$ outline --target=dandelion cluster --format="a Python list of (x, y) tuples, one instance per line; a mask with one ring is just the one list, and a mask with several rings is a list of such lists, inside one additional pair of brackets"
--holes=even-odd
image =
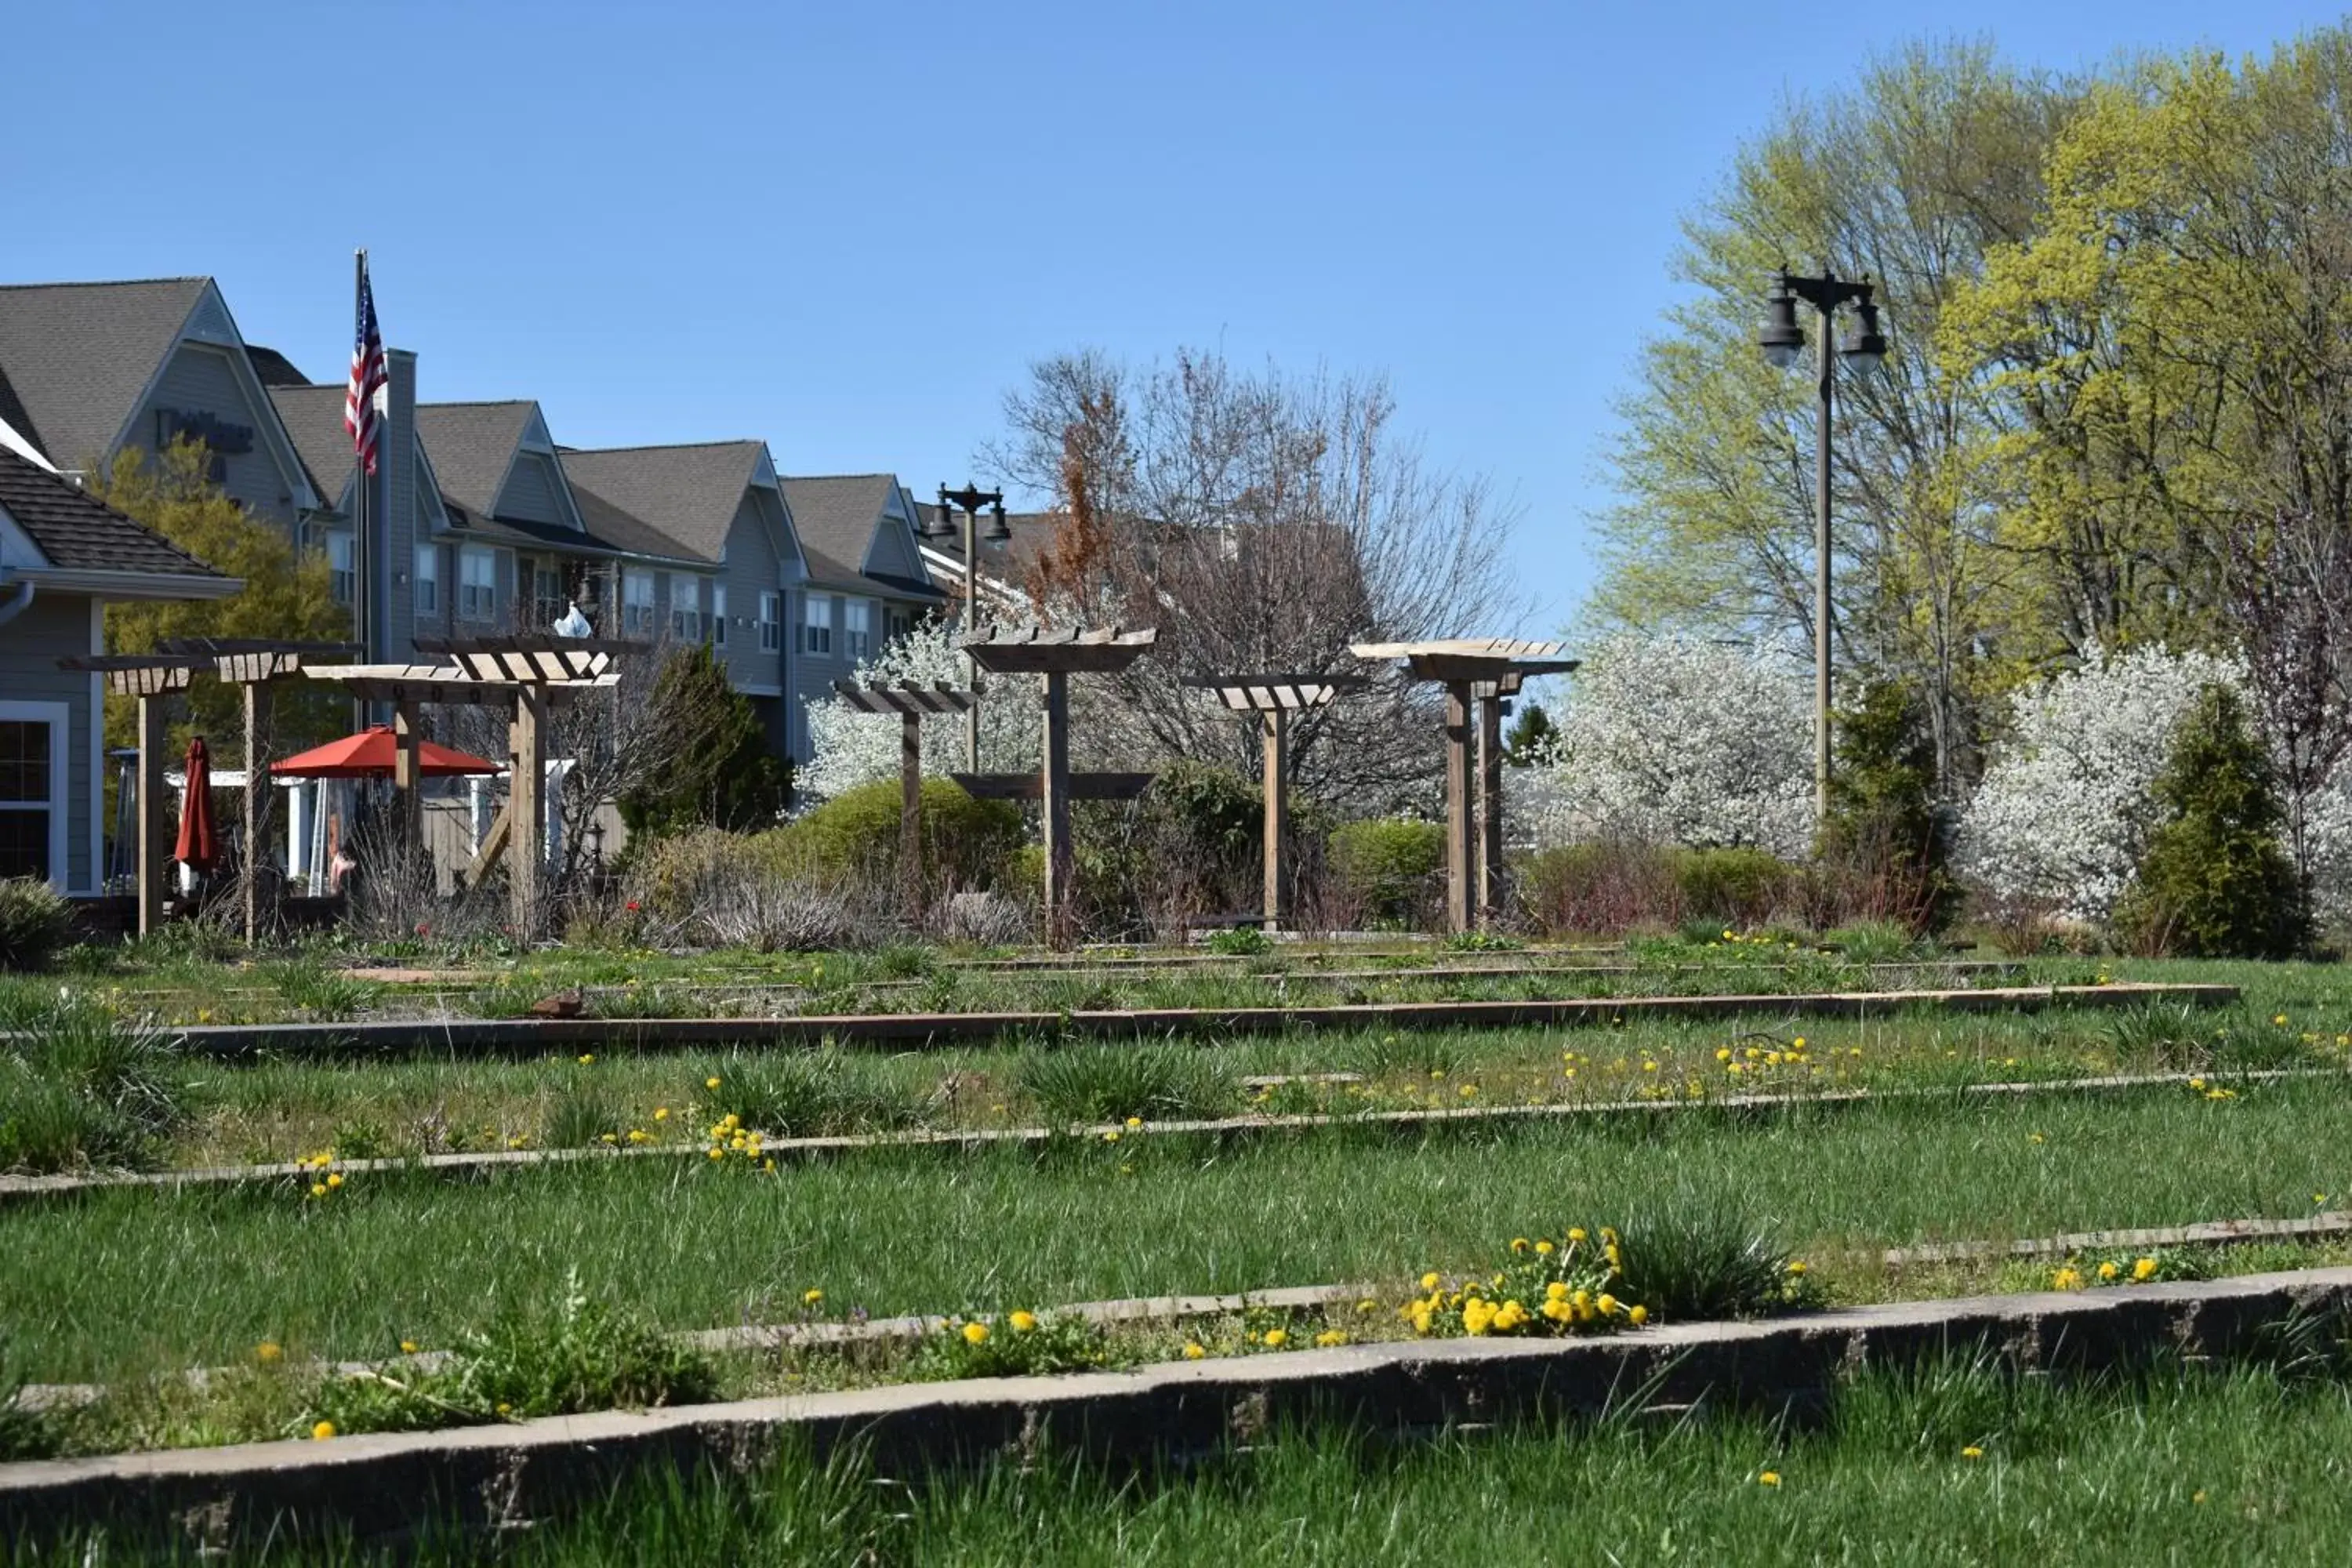
[(306, 1201), (324, 1199), (340, 1191), (345, 1185), (345, 1178), (342, 1173), (334, 1169), (335, 1158), (331, 1148), (296, 1161), (297, 1171), (307, 1173), (311, 1177), (307, 1185)]
[(1562, 1239), (1517, 1237), (1511, 1244), (1511, 1260), (1485, 1278), (1448, 1281), (1433, 1270), (1420, 1277), (1421, 1294), (1399, 1310), (1419, 1335), (1443, 1337), (1601, 1331), (1645, 1324), (1650, 1315), (1646, 1306), (1622, 1300), (1624, 1255), (1620, 1237), (1605, 1226), (1595, 1233), (1571, 1226)]
[(2095, 1285), (2144, 1284), (2178, 1277), (2166, 1255), (2158, 1254), (2112, 1257), (2091, 1261), (2077, 1258), (2051, 1271), (2050, 1285), (2053, 1289), (2072, 1291)]
[(751, 1167), (772, 1172), (776, 1168), (775, 1159), (763, 1152), (763, 1134), (744, 1126), (739, 1114), (729, 1112), (709, 1127), (706, 1158), (715, 1164), (734, 1158)]

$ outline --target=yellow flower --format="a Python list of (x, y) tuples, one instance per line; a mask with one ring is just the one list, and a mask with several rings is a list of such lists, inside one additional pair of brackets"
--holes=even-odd
[(708, 1150), (708, 1157), (711, 1160), (716, 1161), (724, 1160), (726, 1150), (715, 1144)]
[(326, 1179), (326, 1186), (331, 1189), (340, 1188), (343, 1184), (344, 1179), (341, 1173), (331, 1173)]
[(1603, 1293), (1597, 1300), (1595, 1304), (1600, 1313), (1605, 1317), (1613, 1315), (1617, 1311), (1619, 1303), (1612, 1294)]
[(1732, 1057), (1732, 1052), (1728, 1047), (1717, 1048), (1716, 1058), (1720, 1062), (1728, 1062)]
[(1538, 1239), (1535, 1245), (1535, 1251), (1540, 1256), (1551, 1256), (1556, 1250), (1555, 1244), (1548, 1239)]
[(1964, 1447), (1961, 1452), (1961, 1457), (1969, 1460), (1980, 1459), (1983, 1456), (1984, 1451), (1980, 1447), (1973, 1446)]
[(819, 1288), (811, 1288), (803, 1291), (803, 1299), (804, 1306), (814, 1306), (823, 1302), (824, 1291)]
[(337, 1429), (331, 1421), (321, 1420), (313, 1425), (310, 1435), (312, 1439), (323, 1441), (333, 1438), (337, 1434)]
[(667, 1121), (670, 1114), (669, 1109), (665, 1106), (655, 1109), (654, 1119), (657, 1121)]
[(1792, 1041), (1792, 1048), (1801, 1051), (1806, 1048), (1807, 1041), (1803, 1036), (1798, 1036)]
[(990, 1336), (990, 1330), (985, 1323), (975, 1321), (965, 1325), (962, 1331), (962, 1336), (967, 1343), (975, 1346), (984, 1343)]
[(1802, 1277), (1808, 1273), (1809, 1266), (1804, 1260), (1790, 1260), (1785, 1271), (1791, 1276)]
[(329, 1190), (323, 1183), (318, 1183), (311, 1185), (310, 1191), (312, 1197), (323, 1197)]
[(1629, 1309), (1627, 1315), (1629, 1322), (1635, 1326), (1640, 1326), (1647, 1322), (1648, 1313), (1646, 1306), (1636, 1304)]
[(2283, 1013), (2273, 1016), (2272, 1022), (2274, 1026), (2283, 1026), (2287, 1024), (2287, 1016)]
[(1270, 1348), (1280, 1348), (1287, 1342), (1287, 1334), (1286, 1330), (1278, 1328), (1266, 1331), (1263, 1336), (1263, 1343)]
[(580, 1065), (592, 1065), (595, 1059), (593, 1053), (583, 1053), (578, 1058)]
[(1102, 1140), (1108, 1143), (1115, 1143), (1119, 1140), (1120, 1134), (1119, 1130), (1112, 1129), (1105, 1131), (1102, 1135)]
[(400, 1348), (403, 1353), (413, 1355), (418, 1353), (419, 1350), (418, 1342), (404, 1339), (400, 1342)]
[(1569, 1299), (1570, 1288), (1562, 1281), (1553, 1281), (1547, 1285), (1545, 1293), (1547, 1300), (1562, 1300)]
[(618, 1141), (618, 1136), (611, 1131), (600, 1135), (600, 1141), (608, 1146), (616, 1144)]
[(2119, 1270), (2116, 1265), (2112, 1261), (2102, 1261), (2097, 1268), (2097, 1276), (2103, 1281), (2112, 1281), (2117, 1277)]
[(1034, 1331), (1037, 1325), (1037, 1321), (1034, 1314), (1026, 1310), (1015, 1310), (1008, 1317), (1008, 1322), (1015, 1332), (1024, 1333)]
[(1757, 1479), (1759, 1485), (1770, 1488), (1778, 1488), (1781, 1483), (1781, 1479), (1778, 1472), (1770, 1470), (1764, 1470), (1759, 1473)]
[(1441, 1283), (1440, 1275), (1433, 1270), (1423, 1274), (1421, 1279), (1421, 1288), (1426, 1290), (1436, 1290)]
[(2144, 1257), (2136, 1261), (2131, 1273), (2135, 1281), (2144, 1282), (2153, 1277), (2158, 1270), (2158, 1266), (2156, 1258)]
[(1587, 1238), (1587, 1233), (1582, 1227), (1571, 1227), (1568, 1233), (1568, 1239), (1572, 1243), (1583, 1243)]
[(1464, 1098), (1475, 1097), (1478, 1093), (1477, 1085), (1466, 1083), (1460, 1086), (1459, 1092), (1460, 1096)]
[(720, 1079), (717, 1076), (712, 1076), (706, 1079), (705, 1083), (706, 1089), (717, 1089), (720, 1084)]
[(2071, 1290), (2080, 1289), (2083, 1283), (2083, 1278), (2079, 1270), (2071, 1267), (2056, 1269), (2052, 1278), (2052, 1287), (2060, 1290)]
[(1530, 1249), (1531, 1244), (1528, 1237), (1515, 1237), (1510, 1244), (1510, 1250), (1516, 1254), (1524, 1254)]
[(264, 1341), (256, 1347), (256, 1360), (263, 1364), (275, 1364), (281, 1361), (283, 1356), (282, 1347), (277, 1342)]
[(1357, 1310), (1360, 1313), (1368, 1314), (1377, 1310), (1377, 1302), (1373, 1299), (1369, 1298), (1359, 1300), (1357, 1304)]
[(2201, 1489), (2193, 1493), (2191, 1500), (2193, 1504), (2201, 1505), (2208, 1500), (2208, 1493)]
[(1208, 1352), (1199, 1342), (1188, 1341), (1182, 1349), (1184, 1359), (1195, 1361), (1204, 1358)]
[(1328, 1348), (1344, 1345), (1349, 1342), (1349, 1335), (1343, 1331), (1333, 1329), (1324, 1331), (1316, 1336), (1315, 1344), (1319, 1347)]
[(632, 1129), (627, 1135), (628, 1142), (634, 1145), (641, 1145), (650, 1141), (650, 1135), (640, 1129)]
[(495, 1414), (502, 1417), (510, 1415), (512, 1408), (510, 1405), (501, 1401), (495, 1407)]

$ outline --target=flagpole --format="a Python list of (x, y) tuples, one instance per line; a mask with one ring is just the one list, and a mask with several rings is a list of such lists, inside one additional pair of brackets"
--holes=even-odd
[[(355, 505), (353, 549), (354, 574), (353, 611), (354, 640), (362, 647), (363, 662), (374, 662), (373, 583), (373, 522), (369, 479), (362, 455), (355, 449), (353, 461)], [(362, 247), (355, 250), (354, 293), (354, 320), (358, 320), (362, 312), (366, 279), (367, 251)]]

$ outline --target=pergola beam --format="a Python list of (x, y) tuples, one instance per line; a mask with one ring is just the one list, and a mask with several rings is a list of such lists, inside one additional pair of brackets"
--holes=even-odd
[(899, 868), (902, 915), (911, 927), (921, 923), (924, 904), (921, 858), (921, 725), (924, 717), (969, 711), (979, 700), (979, 691), (936, 683), (927, 685), (905, 681), (893, 685), (867, 685), (839, 679), (833, 683), (835, 693), (862, 712), (897, 716), (901, 721)]
[(1262, 735), (1263, 868), (1263, 911), (1267, 924), (1276, 926), (1288, 916), (1289, 877), (1286, 858), (1290, 813), (1287, 784), (1290, 718), (1294, 714), (1330, 704), (1342, 692), (1360, 690), (1369, 684), (1363, 677), (1351, 675), (1270, 674), (1219, 675), (1199, 678), (1186, 683), (1212, 691), (1227, 710), (1258, 716)]

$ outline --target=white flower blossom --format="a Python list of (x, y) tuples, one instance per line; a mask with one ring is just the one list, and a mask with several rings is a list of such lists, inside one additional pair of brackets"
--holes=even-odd
[[(902, 721), (895, 716), (865, 713), (836, 696), (809, 705), (808, 721), (813, 759), (795, 774), (795, 791), (804, 802), (825, 799), (868, 782), (899, 776)], [(887, 642), (856, 672), (855, 679), (866, 684), (912, 682), (965, 688), (971, 680), (965, 657), (957, 647), (963, 634), (959, 624), (936, 617)], [(1018, 678), (983, 678), (990, 689), (982, 705), (982, 766), (991, 771), (1024, 771), (1037, 768), (1041, 741), (1036, 700)], [(922, 768), (927, 776), (942, 776), (966, 768), (966, 718), (956, 714), (930, 716), (922, 721)]]

